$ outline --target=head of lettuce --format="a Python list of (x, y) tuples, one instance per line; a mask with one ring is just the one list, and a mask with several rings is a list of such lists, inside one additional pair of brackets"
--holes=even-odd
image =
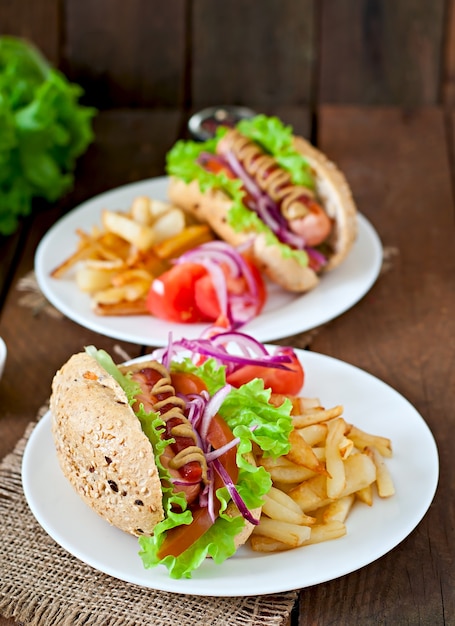
[(20, 218), (31, 213), (33, 198), (39, 197), (51, 202), (55, 201), (72, 187), (75, 161), (86, 149), (93, 138), (91, 123), (96, 109), (79, 105), (79, 99), (83, 92), (79, 86), (68, 82), (64, 75), (50, 65), (37, 49), (27, 41), (3, 35), (0, 39), (0, 234), (9, 235), (16, 231)]

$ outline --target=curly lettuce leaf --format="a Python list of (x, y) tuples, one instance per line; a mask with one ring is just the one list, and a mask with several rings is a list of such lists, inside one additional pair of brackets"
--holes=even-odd
[(239, 131), (250, 139), (258, 143), (263, 149), (274, 157), (281, 166), (291, 174), (291, 178), (294, 184), (302, 185), (310, 189), (315, 189), (315, 183), (309, 163), (303, 155), (294, 149), (293, 142), (293, 130), (291, 126), (284, 125), (283, 122), (276, 117), (268, 117), (264, 115), (259, 115), (253, 118), (241, 120), (238, 125)]
[(71, 83), (58, 70), (51, 68), (39, 51), (26, 41), (3, 35), (0, 39), (0, 234), (12, 234), (18, 226), (20, 218), (31, 213), (33, 199), (39, 197), (49, 201), (56, 201), (73, 186), (75, 161), (86, 149), (93, 139), (91, 124), (95, 109), (79, 105), (79, 99), (83, 92), (79, 86)]

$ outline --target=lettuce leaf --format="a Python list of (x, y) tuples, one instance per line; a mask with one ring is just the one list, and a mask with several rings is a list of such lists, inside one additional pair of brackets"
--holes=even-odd
[(11, 235), (17, 228), (21, 217), (31, 213), (33, 198), (38, 197), (54, 202), (72, 187), (76, 160), (86, 149), (93, 139), (91, 124), (95, 109), (79, 105), (79, 99), (83, 92), (79, 86), (68, 82), (64, 75), (50, 66), (38, 50), (24, 40), (2, 35), (0, 39), (0, 234)]
[[(224, 173), (218, 174), (207, 171), (196, 162), (199, 156), (203, 152), (215, 153), (217, 143), (226, 132), (226, 128), (220, 127), (214, 138), (204, 142), (179, 140), (166, 155), (166, 170), (168, 174), (177, 178), (188, 184), (196, 179), (202, 192), (212, 189), (220, 189), (231, 198), (232, 203), (227, 215), (228, 224), (237, 232), (245, 232), (255, 234), (264, 233), (267, 245), (278, 245), (283, 258), (294, 258), (304, 267), (308, 265), (308, 256), (304, 250), (296, 250), (281, 242), (265, 223), (261, 220), (255, 212), (248, 209), (243, 202), (242, 182), (238, 179), (230, 179)], [(314, 182), (309, 165), (303, 156), (292, 147), (292, 128), (284, 126), (280, 120), (260, 115), (248, 120), (243, 120), (239, 124), (239, 129), (245, 129), (245, 134), (259, 143), (278, 160), (281, 166), (290, 172), (293, 182), (314, 189)], [(272, 133), (273, 137), (267, 137), (267, 132)]]

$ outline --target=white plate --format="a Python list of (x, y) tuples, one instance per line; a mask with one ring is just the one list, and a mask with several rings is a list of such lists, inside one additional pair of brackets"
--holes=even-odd
[(242, 596), (266, 594), (307, 587), (334, 579), (356, 570), (374, 561), (391, 550), (413, 530), (425, 514), (433, 498), (438, 480), (438, 453), (433, 437), (424, 420), (410, 403), (389, 386), (367, 373), (343, 362), (316, 353), (297, 351), (306, 371), (305, 395), (319, 397), (325, 406), (344, 405), (346, 419), (363, 429), (392, 439), (394, 455), (387, 463), (396, 485), (396, 496), (386, 500), (376, 499), (372, 507), (357, 503), (347, 522), (347, 536), (333, 541), (275, 554), (258, 554), (243, 546), (233, 558), (217, 566), (208, 558), (190, 579), (172, 580), (163, 566), (148, 570), (143, 569), (136, 539), (112, 527), (83, 503), (59, 469), (51, 435), (49, 414), (42, 418), (29, 439), (23, 459), (22, 477), (25, 496), (36, 519), (54, 540), (69, 552), (94, 568), (124, 581), (158, 590), (205, 596)]
[[(88, 329), (113, 338), (142, 345), (161, 346), (166, 344), (171, 330), (174, 339), (181, 337), (194, 338), (200, 336), (205, 326), (201, 324), (178, 324), (166, 322), (150, 316), (99, 317), (91, 311), (89, 296), (80, 292), (71, 273), (60, 279), (52, 279), (49, 273), (76, 249), (78, 239), (75, 232), (77, 228), (88, 230), (94, 225), (101, 225), (100, 215), (103, 208), (114, 210), (126, 210), (134, 198), (140, 195), (147, 195), (159, 199), (166, 199), (168, 180), (166, 176), (127, 185), (102, 194), (84, 203), (72, 211), (54, 225), (43, 238), (38, 247), (35, 260), (35, 271), (40, 288), (48, 300), (67, 317)], [(319, 285), (312, 291), (304, 295), (291, 294), (274, 285), (269, 285), (267, 302), (263, 312), (241, 330), (264, 342), (303, 332), (327, 322), (346, 311), (362, 298), (374, 283), (379, 273), (382, 260), (382, 247), (377, 233), (365, 217), (359, 214), (359, 236), (350, 254), (341, 266), (323, 276)]]

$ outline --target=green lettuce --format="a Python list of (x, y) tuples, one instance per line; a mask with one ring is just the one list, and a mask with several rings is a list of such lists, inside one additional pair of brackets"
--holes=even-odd
[(83, 92), (79, 86), (68, 82), (64, 75), (50, 66), (37, 49), (27, 42), (10, 36), (1, 36), (0, 41), (0, 234), (9, 235), (16, 230), (21, 217), (31, 213), (33, 198), (39, 197), (51, 202), (57, 200), (72, 187), (74, 179), (73, 173), (77, 157), (82, 154), (93, 139), (91, 124), (96, 109), (82, 106), (78, 102)]
[[(251, 451), (254, 442), (268, 455), (276, 456), (287, 453), (289, 449), (289, 434), (292, 429), (291, 411), (292, 405), (288, 399), (279, 408), (269, 404), (271, 389), (264, 389), (263, 380), (256, 379), (237, 389), (233, 388), (220, 407), (219, 412), (239, 441), (236, 457), (239, 473), (236, 487), (246, 506), (251, 510), (261, 506), (265, 495), (271, 487), (271, 478), (264, 468), (251, 465), (245, 458)], [(226, 488), (218, 489), (216, 494), (221, 503), (221, 510), (215, 523), (189, 548), (177, 557), (169, 555), (160, 560), (158, 553), (168, 530), (183, 524), (191, 524), (192, 514), (186, 507), (186, 500), (163, 485), (163, 505), (166, 518), (155, 527), (153, 537), (139, 537), (140, 553), (144, 566), (148, 569), (162, 563), (167, 568), (172, 578), (189, 578), (194, 570), (209, 556), (218, 564), (235, 554), (235, 539), (245, 523), (242, 516), (231, 517), (224, 513), (231, 498)], [(225, 368), (212, 359), (208, 359), (198, 367), (189, 359), (172, 362), (171, 371), (195, 373), (205, 382), (211, 395), (226, 385)], [(142, 406), (137, 415), (144, 431), (154, 447), (158, 469), (163, 482), (169, 481), (169, 475), (161, 463), (159, 457), (168, 442), (161, 440), (159, 430), (163, 423), (158, 414), (145, 412)], [(88, 346), (87, 351), (123, 387), (131, 405), (139, 389), (137, 384), (120, 371), (106, 352)]]
[[(212, 154), (216, 152), (216, 144), (226, 132), (226, 128), (219, 127), (214, 138), (203, 142), (179, 140), (166, 155), (166, 169), (168, 174), (182, 180), (187, 184), (196, 179), (202, 192), (216, 188), (220, 189), (231, 198), (232, 203), (227, 215), (228, 224), (237, 232), (264, 233), (267, 245), (275, 245), (279, 247), (283, 258), (295, 257), (302, 266), (308, 266), (308, 257), (305, 251), (293, 249), (289, 246), (280, 242), (276, 236), (254, 211), (249, 210), (243, 202), (242, 182), (238, 179), (230, 179), (223, 173), (215, 174), (206, 170), (198, 164), (197, 160), (200, 154), (207, 152)], [(310, 166), (304, 157), (294, 149), (292, 128), (283, 124), (278, 118), (259, 115), (249, 119), (242, 120), (238, 125), (240, 132), (260, 144), (263, 149), (274, 157), (282, 167), (290, 173), (293, 182), (313, 189), (315, 185)]]

